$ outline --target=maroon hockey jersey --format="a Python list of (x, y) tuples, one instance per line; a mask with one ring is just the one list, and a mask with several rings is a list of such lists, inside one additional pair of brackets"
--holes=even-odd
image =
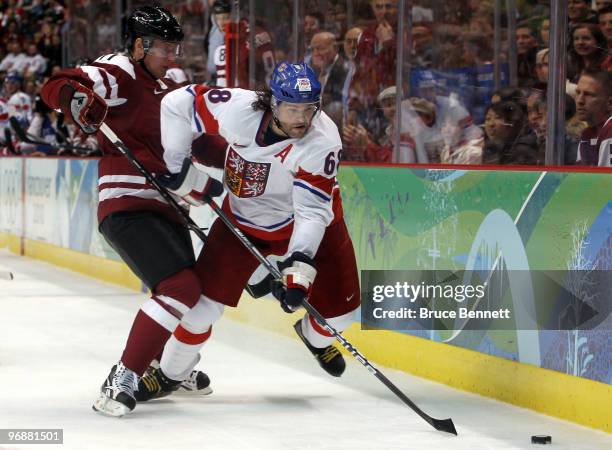
[[(156, 79), (141, 65), (120, 54), (110, 54), (99, 58), (89, 65), (74, 69), (66, 69), (53, 76), (43, 87), (42, 96), (45, 102), (53, 108), (59, 108), (59, 91), (68, 79), (74, 80), (92, 89), (106, 101), (109, 107), (106, 123), (131, 150), (144, 167), (154, 174), (168, 173), (163, 158), (160, 134), (160, 102), (167, 93), (180, 86), (168, 78)], [(131, 210), (151, 210), (158, 211), (172, 220), (180, 221), (179, 217), (173, 209), (118, 150), (106, 139), (102, 133), (98, 132), (97, 137), (104, 155), (99, 162), (99, 196), (98, 219), (100, 223), (111, 212)]]

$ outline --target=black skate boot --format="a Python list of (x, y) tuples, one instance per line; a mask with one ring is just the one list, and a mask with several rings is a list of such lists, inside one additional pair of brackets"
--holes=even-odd
[(210, 386), (210, 379), (204, 372), (197, 370), (193, 370), (187, 378), (176, 386), (177, 381), (167, 378), (163, 373), (159, 367), (159, 361), (153, 360), (151, 364), (147, 369), (144, 375), (139, 382), (138, 389), (136, 396), (137, 401), (141, 402), (159, 398), (165, 397), (173, 393), (177, 394), (194, 395), (207, 395), (213, 392)]
[(101, 387), (101, 391), (99, 396), (95, 401), (92, 407), (94, 410), (109, 416), (120, 417), (132, 411), (136, 405), (135, 392), (138, 386), (138, 375), (134, 372), (124, 366), (122, 361), (113, 366), (109, 375)]
[(331, 345), (324, 348), (318, 348), (313, 346), (307, 341), (302, 332), (301, 324), (302, 318), (293, 325), (296, 332), (306, 346), (315, 357), (320, 366), (329, 374), (336, 377), (340, 377), (343, 373), (346, 367), (346, 364), (342, 355), (338, 349), (335, 346)]
[(135, 397), (138, 402), (143, 402), (154, 399), (163, 398), (178, 390), (181, 383), (180, 381), (170, 379), (164, 375), (160, 368), (156, 368), (153, 366), (149, 366), (143, 377), (140, 380), (138, 384), (138, 389), (135, 393)]

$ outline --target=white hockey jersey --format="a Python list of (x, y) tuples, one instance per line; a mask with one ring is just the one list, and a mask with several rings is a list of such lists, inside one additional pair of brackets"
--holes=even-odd
[(262, 138), (271, 118), (271, 113), (253, 109), (251, 105), (257, 98), (256, 92), (240, 89), (212, 89), (195, 84), (169, 93), (161, 103), (161, 134), (165, 162), (170, 172), (179, 173), (184, 158), (190, 156), (192, 141), (204, 133), (221, 135), (228, 143), (224, 173), (224, 183), (229, 192), (223, 206), (241, 229), (254, 236), (267, 240), (290, 239), (288, 254), (298, 250), (314, 258), (327, 226), (333, 220), (332, 197), (341, 149), (341, 140), (336, 126), (326, 114), (321, 112), (314, 119), (306, 135), (299, 139), (288, 139), (269, 145), (263, 143)]

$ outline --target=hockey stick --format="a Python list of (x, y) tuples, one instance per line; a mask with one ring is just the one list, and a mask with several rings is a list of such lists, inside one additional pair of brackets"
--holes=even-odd
[(82, 152), (91, 152), (94, 150), (92, 148), (76, 146), (70, 144), (54, 143), (50, 143), (42, 141), (38, 141), (34, 139), (26, 132), (18, 121), (14, 116), (9, 119), (11, 127), (15, 132), (17, 136), (20, 141), (29, 144), (45, 146), (69, 150), (74, 150)]
[[(319, 324), (335, 337), (338, 342), (355, 358), (364, 366), (398, 397), (422, 418), (437, 430), (457, 435), (452, 419), (434, 419), (423, 411), (413, 402), (383, 374), (377, 369), (349, 342), (336, 330), (329, 324), (326, 320), (307, 300), (303, 300), (302, 304), (308, 313), (316, 319)], [(265, 258), (253, 244), (248, 239), (231, 221), (220, 207), (209, 199), (208, 204), (230, 230), (259, 262), (273, 275), (275, 279), (281, 279), (282, 275), (278, 268)]]
[[(328, 332), (334, 336), (347, 351), (363, 365), (390, 390), (423, 419), (437, 430), (457, 435), (452, 419), (435, 419), (424, 412), (385, 376), (369, 362), (366, 358), (335, 329), (324, 318), (308, 301), (304, 300), (302, 304), (308, 313), (314, 317)], [(201, 239), (206, 243), (206, 237), (193, 221), (168, 192), (134, 156), (131, 151), (104, 122), (100, 128), (100, 130), (154, 187), (177, 211), (185, 220), (189, 228)], [(219, 206), (212, 199), (206, 198), (208, 204), (228, 228), (260, 263), (277, 279), (281, 279), (282, 275), (277, 267), (264, 257), (261, 253), (249, 240), (231, 221)]]

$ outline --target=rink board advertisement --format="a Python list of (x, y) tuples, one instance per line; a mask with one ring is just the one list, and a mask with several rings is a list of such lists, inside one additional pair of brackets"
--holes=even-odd
[[(524, 171), (465, 171), (353, 166), (343, 168), (339, 176), (347, 224), (352, 237), (360, 271), (373, 270), (446, 271), (450, 273), (489, 269), (495, 264), (507, 268), (509, 281), (528, 271), (550, 271), (609, 272), (612, 267), (612, 179), (609, 174)], [(609, 314), (595, 325), (579, 331), (525, 329), (520, 331), (481, 328), (477, 330), (452, 326), (445, 329), (404, 331), (413, 335), (605, 383), (612, 384), (612, 318)], [(611, 291), (603, 288), (594, 293), (596, 301), (608, 307), (612, 299)], [(531, 308), (537, 308), (537, 295), (531, 298)]]
[(21, 236), (23, 224), (22, 177), (23, 171), (23, 160), (16, 158), (2, 158), (0, 161), (0, 233), (4, 233), (8, 235)]
[[(403, 167), (357, 166), (343, 166), (338, 177), (342, 191), (345, 218), (352, 238), (360, 270), (386, 274), (395, 271), (425, 271), (454, 274), (503, 267), (505, 284), (521, 284), (517, 275), (532, 271), (552, 271), (609, 272), (612, 264), (612, 178), (607, 173), (570, 173), (566, 172), (416, 169)], [(102, 279), (100, 261), (117, 264), (118, 258), (97, 231), (97, 160), (73, 159), (0, 158), (0, 245), (7, 245), (7, 237), (26, 237), (27, 245), (51, 244), (55, 250), (68, 249), (72, 252), (66, 259), (75, 259), (91, 265), (91, 274)], [(445, 326), (428, 327), (422, 323), (410, 328), (390, 332), (385, 343), (410, 335), (447, 345), (443, 348), (460, 348), (519, 362), (610, 385), (612, 381), (612, 329), (610, 315), (593, 325), (576, 331), (534, 326), (518, 331), (511, 326), (494, 327), (445, 322)], [(599, 290), (594, 298), (601, 304), (611, 304), (610, 293)], [(363, 340), (371, 333), (356, 316)], [(538, 289), (526, 304), (537, 309)], [(588, 282), (575, 280), (574, 290), (587, 289)], [(511, 290), (505, 293), (504, 301), (515, 302)], [(115, 271), (106, 278), (118, 282)], [(79, 255), (95, 261), (89, 263)]]

